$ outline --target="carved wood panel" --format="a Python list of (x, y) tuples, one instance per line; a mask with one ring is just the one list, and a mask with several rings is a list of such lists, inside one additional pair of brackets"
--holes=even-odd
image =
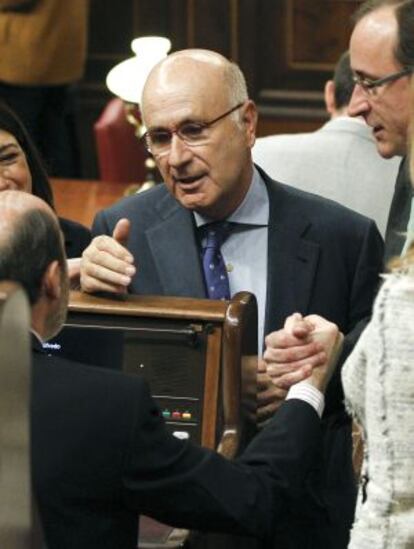
[(322, 91), (325, 81), (330, 77), (337, 58), (347, 47), (351, 30), (350, 16), (361, 2), (357, 0), (172, 0), (92, 0), (89, 51), (86, 74), (81, 86), (80, 123), (83, 157), (83, 172), (85, 177), (96, 177), (94, 144), (91, 127), (110, 96), (104, 83), (107, 72), (117, 63), (131, 55), (130, 42), (134, 37), (151, 34), (160, 34), (170, 37), (175, 51), (186, 47), (198, 47), (214, 49), (238, 62), (246, 76), (250, 93), (258, 104), (261, 115), (259, 132), (296, 131), (317, 127), (325, 117)]
[(346, 1), (318, 0), (288, 0), (286, 19), (287, 32), (286, 41), (287, 66), (293, 70), (297, 69), (312, 70), (331, 70), (342, 52), (347, 49), (351, 28), (350, 17), (355, 7), (355, 2)]

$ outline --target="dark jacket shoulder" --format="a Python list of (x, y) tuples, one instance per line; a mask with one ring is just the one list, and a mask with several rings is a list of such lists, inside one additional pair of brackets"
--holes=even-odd
[(91, 240), (91, 233), (88, 228), (77, 222), (59, 217), (60, 226), (64, 236), (65, 248), (66, 254), (68, 258), (73, 258), (80, 257), (85, 248), (88, 246)]

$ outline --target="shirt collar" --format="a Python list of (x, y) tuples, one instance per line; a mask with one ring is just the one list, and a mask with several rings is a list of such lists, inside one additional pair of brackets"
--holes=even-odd
[[(258, 226), (267, 226), (269, 219), (269, 200), (266, 186), (256, 167), (254, 167), (252, 181), (243, 201), (239, 206), (227, 219), (227, 221), (235, 223)], [(193, 213), (197, 227), (200, 227), (213, 221), (213, 220), (194, 211)]]
[(30, 330), (31, 334), (31, 342), (32, 350), (37, 352), (39, 353), (43, 353), (45, 352), (42, 339), (38, 333), (32, 329)]
[(30, 332), (38, 342), (42, 345), (43, 345), (43, 341), (40, 335), (32, 328), (31, 328)]

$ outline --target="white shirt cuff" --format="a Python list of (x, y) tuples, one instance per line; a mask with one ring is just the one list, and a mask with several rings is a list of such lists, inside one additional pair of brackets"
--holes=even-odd
[(315, 410), (321, 419), (325, 404), (325, 399), (323, 394), (307, 380), (304, 380), (292, 386), (289, 390), (287, 395), (286, 400), (294, 398), (304, 401), (310, 404)]

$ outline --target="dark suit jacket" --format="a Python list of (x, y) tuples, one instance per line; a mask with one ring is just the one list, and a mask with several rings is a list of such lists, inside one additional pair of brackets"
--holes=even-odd
[[(382, 241), (374, 222), (333, 202), (273, 181), (263, 173), (270, 199), (268, 275), (265, 334), (281, 327), (287, 315), (295, 311), (320, 314), (338, 324), (343, 332), (348, 333), (360, 319), (369, 315), (378, 281), (378, 274), (382, 266)], [(97, 215), (92, 228), (93, 235), (111, 234), (116, 223), (122, 217), (127, 217), (132, 224), (128, 246), (135, 258), (138, 269), (130, 288), (131, 293), (196, 297), (206, 297), (202, 268), (194, 227), (193, 216), (172, 197), (164, 185), (159, 185), (150, 191), (127, 198)]]
[(400, 255), (406, 239), (405, 235), (410, 214), (411, 200), (413, 191), (409, 171), (409, 163), (405, 156), (401, 163), (395, 186), (394, 194), (390, 209), (387, 226), (385, 240), (385, 262), (388, 262), (392, 257)]
[(76, 258), (81, 256), (84, 249), (90, 244), (91, 238), (90, 230), (78, 222), (59, 217), (59, 223), (63, 233), (66, 255), (69, 258)]
[(315, 411), (306, 403), (295, 399), (286, 402), (269, 426), (258, 436), (238, 460), (230, 462), (213, 452), (176, 439), (166, 429), (159, 410), (150, 395), (145, 381), (119, 372), (94, 368), (44, 354), (39, 343), (34, 341), (32, 393), (32, 470), (34, 487), (49, 549), (135, 549), (138, 529), (138, 514), (142, 513), (181, 527), (243, 533), (263, 538), (266, 547), (278, 526), (277, 518), (288, 517), (296, 508), (302, 492), (302, 484), (314, 460), (316, 449), (320, 442), (320, 422)]
[[(287, 315), (299, 310), (303, 314), (317, 313), (336, 323), (345, 334), (351, 333), (359, 321), (369, 316), (382, 266), (383, 247), (381, 238), (374, 222), (333, 202), (275, 182), (262, 172), (268, 190), (270, 206), (268, 245), (268, 267), (265, 333), (281, 328)], [(136, 259), (137, 271), (130, 288), (132, 293), (206, 297), (202, 269), (194, 227), (193, 216), (172, 198), (165, 186), (161, 185), (150, 191), (126, 199), (97, 215), (92, 230), (93, 234), (111, 234), (116, 223), (122, 217), (127, 217), (132, 223), (128, 247)], [(356, 490), (352, 468), (350, 422), (344, 410), (339, 374), (328, 390), (324, 432), (324, 443), (320, 449), (319, 470), (315, 471), (308, 490), (314, 501), (313, 511), (305, 504), (297, 509), (298, 527), (287, 527), (285, 537), (280, 539), (280, 546), (301, 549), (308, 547), (340, 549), (347, 546), (349, 529), (352, 524)]]

